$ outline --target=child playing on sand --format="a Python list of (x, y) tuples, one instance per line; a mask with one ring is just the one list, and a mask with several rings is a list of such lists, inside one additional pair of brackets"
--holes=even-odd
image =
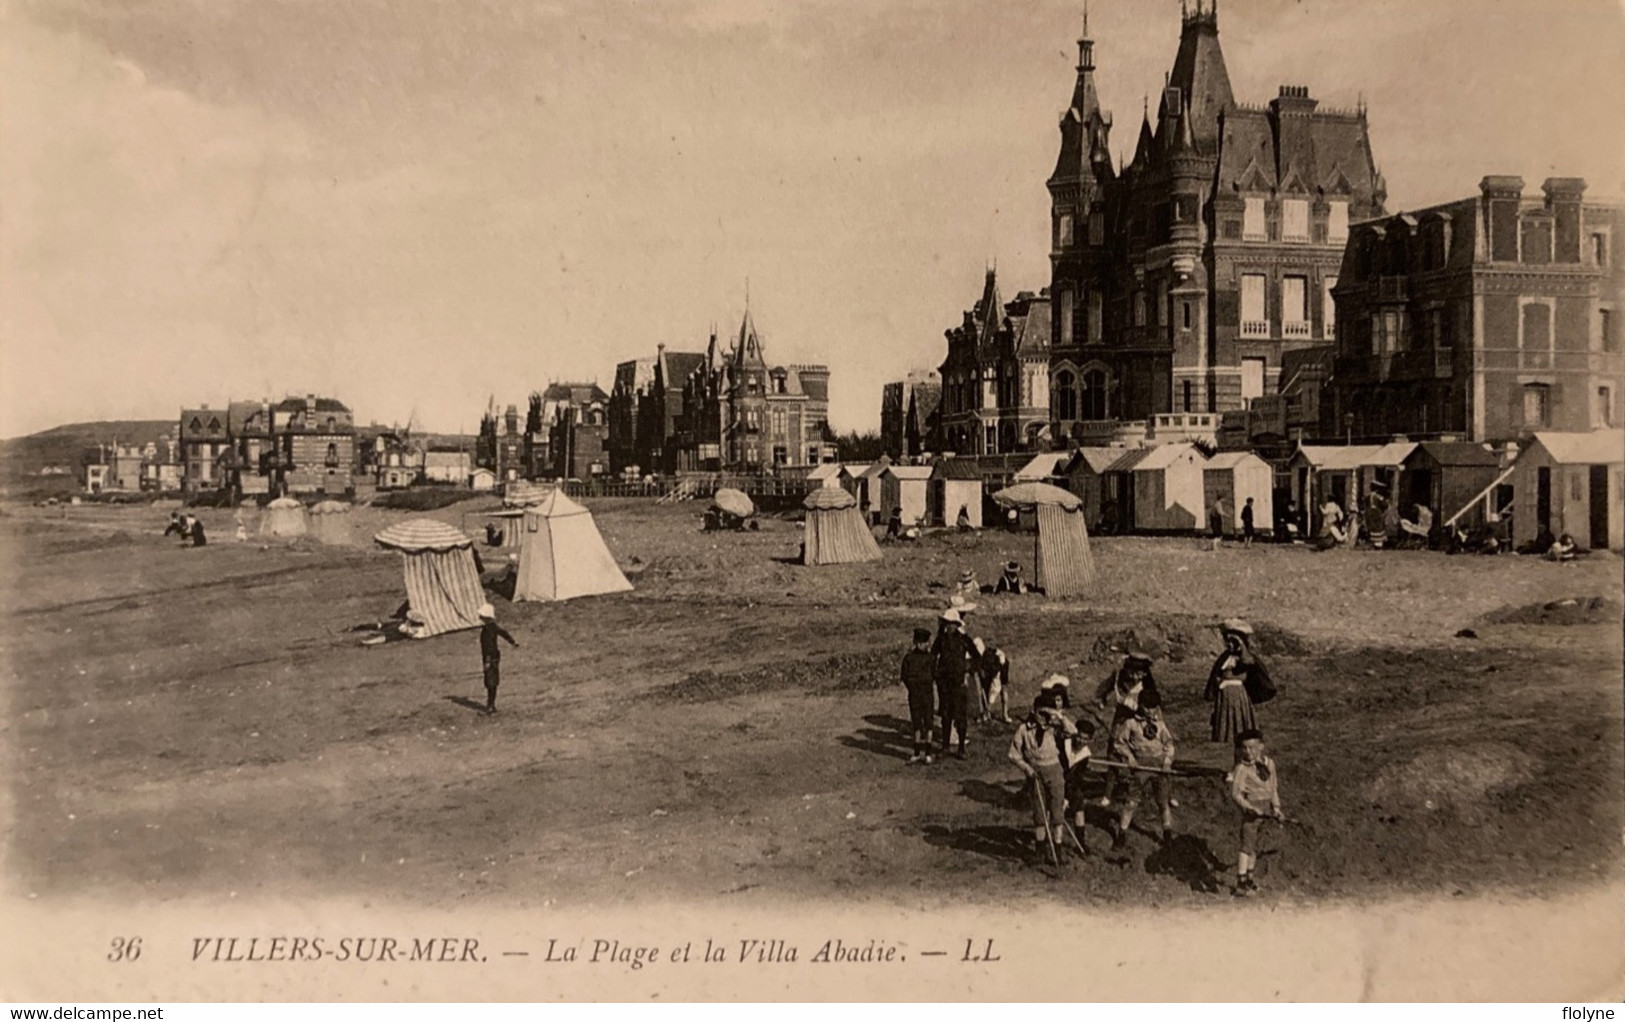
[[(1153, 688), (1142, 693), (1135, 711), (1118, 726), (1114, 735), (1114, 746), (1126, 765), (1171, 770), (1175, 754), (1174, 736), (1160, 715), (1160, 694)], [(1118, 804), (1118, 818), (1113, 847), (1121, 848), (1125, 843), (1135, 812), (1148, 795), (1161, 812), (1161, 840), (1165, 845), (1172, 837), (1171, 774), (1129, 769), (1122, 771), (1123, 795)]]
[(1257, 889), (1252, 873), (1258, 854), (1259, 835), (1264, 819), (1284, 820), (1281, 810), (1275, 762), (1266, 753), (1262, 735), (1257, 729), (1249, 729), (1236, 736), (1237, 761), (1234, 769), (1228, 777), (1231, 799), (1241, 811), (1240, 844), (1238, 855), (1236, 896), (1243, 897), (1256, 893)]

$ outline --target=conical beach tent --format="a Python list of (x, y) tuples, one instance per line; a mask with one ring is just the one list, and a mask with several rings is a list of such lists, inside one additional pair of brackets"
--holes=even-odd
[(815, 565), (881, 560), (881, 551), (857, 507), (856, 499), (844, 489), (821, 487), (811, 491), (804, 503), (806, 510), (803, 564)]
[(627, 591), (632, 588), (606, 546), (588, 510), (555, 488), (538, 502), (525, 508), (520, 547), (520, 556), (513, 601), (561, 601), (583, 596)]
[(353, 529), (350, 517), (351, 505), (340, 501), (324, 500), (310, 508), (309, 529), (312, 535), (319, 541), (325, 544), (343, 545), (353, 542)]
[(1080, 498), (1066, 490), (1044, 483), (1026, 482), (993, 493), (993, 500), (1002, 505), (1019, 509), (1035, 509), (1038, 526), (1035, 541), (1035, 583), (1051, 596), (1068, 596), (1083, 592), (1094, 579), (1095, 571)]
[(388, 527), (374, 537), (376, 543), (386, 548), (398, 550), (403, 554), (405, 585), (410, 607), (425, 623), (419, 638), (480, 626), (478, 611), (485, 599), (473, 558), (471, 539), (454, 527), (431, 518), (413, 518)]
[(274, 499), (267, 505), (259, 526), (260, 536), (282, 537), (286, 538), (306, 535), (308, 531), (306, 514), (300, 501), (287, 497)]

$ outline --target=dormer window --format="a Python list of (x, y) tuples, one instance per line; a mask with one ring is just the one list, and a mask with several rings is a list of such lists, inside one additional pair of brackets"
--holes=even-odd
[(1246, 197), (1245, 201), (1242, 234), (1244, 241), (1267, 241), (1267, 232), (1265, 212), (1265, 200), (1261, 197)]
[(1309, 202), (1305, 199), (1285, 199), (1282, 204), (1283, 223), (1282, 228), (1283, 241), (1305, 243), (1309, 241)]
[(1329, 204), (1327, 223), (1327, 238), (1330, 243), (1341, 244), (1347, 240), (1349, 231), (1349, 203), (1344, 200), (1332, 200)]

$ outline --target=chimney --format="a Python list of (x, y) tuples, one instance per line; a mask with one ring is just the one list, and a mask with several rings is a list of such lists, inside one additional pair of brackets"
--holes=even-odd
[(1554, 261), (1560, 263), (1580, 263), (1582, 250), (1581, 223), (1581, 206), (1586, 185), (1584, 179), (1551, 177), (1545, 180), (1541, 187), (1546, 197), (1546, 209), (1552, 213), (1555, 225)]
[(1493, 175), (1484, 177), (1480, 184), (1482, 199), (1482, 217), (1488, 242), (1488, 252), (1490, 260), (1501, 262), (1517, 262), (1519, 247), (1519, 211), (1524, 183), (1522, 177)]

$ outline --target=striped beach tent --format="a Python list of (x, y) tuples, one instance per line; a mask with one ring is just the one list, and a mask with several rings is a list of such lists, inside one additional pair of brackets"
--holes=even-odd
[(486, 513), (484, 517), (492, 520), (500, 529), (500, 547), (511, 552), (516, 552), (521, 548), (523, 520), (526, 512), (523, 508), (514, 507)]
[(400, 551), (403, 556), (405, 584), (410, 608), (424, 623), (419, 638), (480, 626), (478, 611), (485, 600), (472, 552), (472, 540), (455, 527), (431, 518), (412, 518), (388, 527), (373, 537), (379, 546)]
[(992, 499), (1004, 506), (1035, 510), (1038, 526), (1035, 541), (1035, 583), (1049, 596), (1069, 596), (1084, 592), (1094, 579), (1095, 572), (1081, 499), (1071, 492), (1052, 485), (1036, 482), (1024, 482), (996, 492)]
[(811, 491), (804, 502), (806, 513), (803, 564), (817, 565), (881, 560), (881, 552), (870, 529), (858, 511), (856, 499), (843, 488), (821, 487)]

